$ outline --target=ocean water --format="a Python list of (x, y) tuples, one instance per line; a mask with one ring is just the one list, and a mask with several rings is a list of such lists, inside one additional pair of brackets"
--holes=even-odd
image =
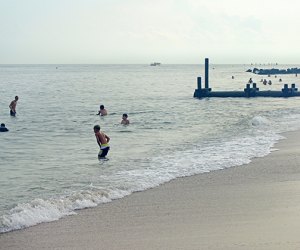
[[(0, 122), (6, 124), (10, 131), (6, 133), (0, 133), (0, 232), (7, 232), (62, 218), (84, 208), (97, 206), (128, 195), (134, 192), (149, 189), (176, 178), (247, 164), (255, 157), (262, 157), (270, 153), (274, 144), (282, 138), (281, 133), (300, 128), (300, 98), (214, 98), (198, 100), (193, 97), (197, 77), (204, 74), (204, 65), (164, 65), (153, 67), (146, 65), (0, 65)], [(213, 90), (242, 90), (251, 76), (262, 90), (280, 90), (284, 83), (299, 85), (299, 78), (294, 75), (285, 75), (274, 77), (259, 76), (244, 72), (250, 65), (210, 65), (210, 84)], [(98, 149), (93, 131), (94, 124), (99, 124), (104, 132), (111, 136), (109, 160), (104, 162), (97, 159)], [(8, 106), (17, 94), (19, 97), (16, 117), (10, 117)], [(106, 117), (96, 116), (100, 104), (104, 104), (110, 114)], [(122, 113), (128, 113), (131, 124), (127, 127), (120, 124)], [(260, 83), (261, 78), (272, 79), (272, 86), (265, 86)], [(278, 65), (279, 68), (294, 67), (298, 65)], [(279, 83), (280, 76), (283, 82)]]

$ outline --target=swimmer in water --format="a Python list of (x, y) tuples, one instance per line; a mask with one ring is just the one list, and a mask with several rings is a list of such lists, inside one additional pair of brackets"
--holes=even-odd
[(122, 119), (121, 124), (125, 125), (129, 125), (129, 123), (130, 123), (128, 119), (128, 116), (125, 112), (122, 117)]
[(6, 128), (4, 123), (1, 123), (0, 130), (0, 132), (7, 132), (10, 131)]
[(97, 115), (104, 116), (106, 116), (108, 114), (106, 108), (105, 110), (104, 105), (100, 105), (100, 109)]

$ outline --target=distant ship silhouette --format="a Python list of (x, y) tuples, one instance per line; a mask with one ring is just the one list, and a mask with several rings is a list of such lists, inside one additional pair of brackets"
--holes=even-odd
[(149, 65), (151, 66), (160, 66), (162, 64), (158, 62), (154, 62)]

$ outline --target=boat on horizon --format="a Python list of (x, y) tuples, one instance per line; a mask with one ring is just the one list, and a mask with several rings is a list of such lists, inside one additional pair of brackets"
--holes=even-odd
[(154, 62), (149, 65), (151, 66), (160, 66), (162, 64), (158, 62)]

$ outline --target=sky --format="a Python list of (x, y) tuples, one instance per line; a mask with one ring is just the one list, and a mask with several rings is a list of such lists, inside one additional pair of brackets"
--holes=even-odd
[(140, 64), (146, 64), (156, 61), (165, 64), (202, 64), (205, 57), (209, 57), (211, 62), (228, 64), (241, 63), (300, 63), (300, 37), (298, 27), (300, 27), (300, 1), (296, 0), (275, 1), (271, 0), (254, 0), (248, 1), (236, 0), (85, 0), (0, 0), (0, 64)]

